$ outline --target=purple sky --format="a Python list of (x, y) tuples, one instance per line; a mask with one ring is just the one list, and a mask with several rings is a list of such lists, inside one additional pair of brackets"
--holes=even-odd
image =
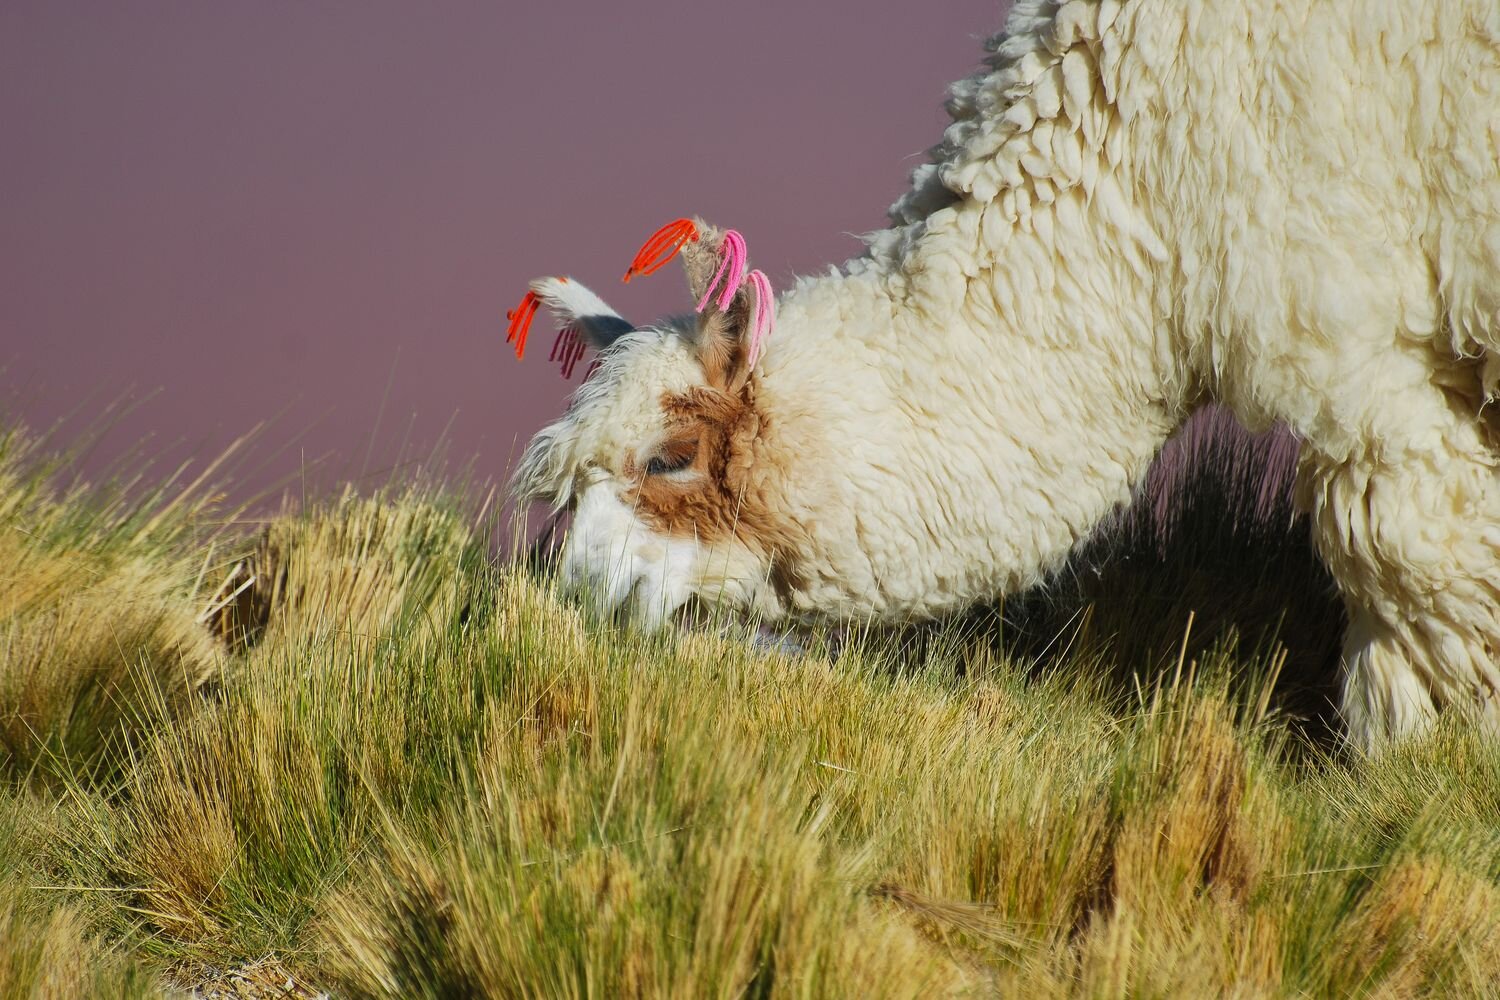
[(642, 239), (665, 220), (693, 212), (746, 233), (753, 261), (778, 283), (858, 252), (851, 234), (877, 228), (923, 152), (941, 133), (946, 86), (978, 65), (982, 38), (1001, 24), (1000, 0), (716, 3), (652, 0), (623, 4), (65, 2), (10, 0), (0, 6), (0, 416), (41, 430), (77, 410), (60, 435), (73, 438), (117, 398), (144, 400), (114, 426), (87, 464), (95, 472), (143, 438), (161, 473), (186, 456), (206, 460), (260, 421), (275, 418), (237, 474), (238, 490), (261, 489), (307, 465), (316, 484), (381, 473), (401, 454), (422, 459), (446, 436), (449, 458), (497, 480), (531, 432), (560, 411), (569, 388), (545, 361), (552, 331), (539, 324), (523, 365), (504, 347), (504, 314), (536, 275), (571, 272), (639, 322), (688, 305), (676, 269), (625, 287), (617, 280)]

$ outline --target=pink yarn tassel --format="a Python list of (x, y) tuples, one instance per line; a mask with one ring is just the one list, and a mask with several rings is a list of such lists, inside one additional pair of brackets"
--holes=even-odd
[(567, 356), (563, 363), (562, 376), (567, 380), (571, 380), (577, 363), (582, 359), (586, 349), (585, 343), (579, 338), (573, 346), (572, 350)]
[(749, 272), (746, 280), (755, 290), (755, 301), (753, 310), (748, 355), (748, 369), (753, 371), (763, 352), (765, 342), (772, 332), (775, 322), (775, 302), (771, 284), (765, 274), (758, 269)]
[(727, 309), (746, 279), (747, 249), (745, 241), (741, 234), (732, 229), (725, 231), (719, 251), (720, 263), (702, 298), (696, 307), (696, 311), (701, 313), (707, 305), (721, 279), (725, 280), (715, 305), (722, 311)]
[(566, 380), (570, 380), (577, 363), (585, 353), (586, 345), (577, 329), (572, 327), (564, 327), (557, 335), (548, 360), (557, 363), (560, 367), (560, 374)]
[(564, 327), (558, 331), (549, 355), (549, 362), (556, 362), (571, 346), (572, 339), (576, 336), (576, 331), (569, 327)]

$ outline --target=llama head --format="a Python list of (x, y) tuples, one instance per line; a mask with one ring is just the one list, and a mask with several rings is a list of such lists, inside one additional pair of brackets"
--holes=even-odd
[(646, 624), (659, 625), (692, 598), (743, 606), (760, 604), (767, 567), (762, 547), (756, 544), (752, 453), (760, 427), (752, 376), (771, 322), (772, 297), (763, 274), (749, 271), (742, 237), (696, 221), (682, 220), (662, 229), (642, 248), (625, 279), (650, 273), (680, 254), (697, 312), (637, 328), (576, 281), (554, 277), (536, 281), (512, 321), (512, 339), (524, 345), (525, 327), (540, 306), (546, 306), (562, 328), (554, 354), (568, 370), (588, 344), (599, 355), (562, 418), (539, 432), (524, 452), (511, 488), (518, 502), (542, 501), (574, 512), (560, 561), (565, 584), (582, 591), (601, 610), (624, 608)]

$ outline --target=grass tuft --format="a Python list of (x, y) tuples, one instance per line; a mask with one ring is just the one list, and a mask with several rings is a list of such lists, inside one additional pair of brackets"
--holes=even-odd
[[(528, 567), (490, 562), (474, 513), (433, 486), (413, 485), (309, 508), (236, 535), (204, 504), (164, 492), (128, 503), (112, 492), (56, 491), (56, 472), (9, 437), (0, 450), (0, 547), (19, 572), (0, 582), (0, 743), (8, 780), (0, 791), (0, 996), (199, 994), (398, 997), (625, 996), (1486, 996), (1500, 994), (1500, 747), (1457, 717), (1378, 760), (1352, 759), (1317, 738), (1287, 696), (1285, 656), (1220, 630), (1195, 584), (1166, 613), (1185, 627), (1116, 644), (1099, 634), (1034, 663), (966, 620), (900, 635), (874, 631), (810, 636), (806, 656), (763, 651), (733, 622), (683, 635), (645, 635), (585, 616)], [(1135, 567), (1158, 595), (1168, 586)]]

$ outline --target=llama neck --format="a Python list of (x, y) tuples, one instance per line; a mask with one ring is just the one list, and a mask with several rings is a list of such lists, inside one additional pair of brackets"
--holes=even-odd
[(1055, 212), (1050, 240), (1014, 227), (1005, 244), (992, 249), (981, 238), (985, 206), (964, 199), (889, 237), (890, 253), (873, 252), (835, 276), (805, 281), (783, 298), (779, 328), (757, 389), (766, 429), (763, 450), (779, 508), (795, 521), (794, 544), (775, 557), (788, 610), (860, 616), (929, 616), (1017, 590), (1055, 568), (1077, 542), (1129, 494), (1182, 413), (1166, 353), (1158, 346), (1148, 283), (1065, 209)]
[(780, 327), (765, 360), (757, 398), (765, 415), (764, 490), (790, 523), (783, 535), (795, 541), (772, 556), (789, 610), (884, 616), (935, 614), (1028, 586), (1053, 568), (1113, 507), (1124, 502), (1194, 394), (1181, 332), (1159, 318), (1173, 315), (1171, 258), (1137, 184), (1131, 115), (1144, 105), (1118, 82), (1127, 63), (1149, 93), (1171, 75), (1128, 53), (1135, 6), (1109, 11), (1086, 3), (1055, 10), (1044, 0), (1019, 0), (985, 70), (956, 85), (949, 106), (955, 121), (892, 213), (895, 226), (871, 238), (869, 253), (833, 276), (804, 282), (782, 299)]

